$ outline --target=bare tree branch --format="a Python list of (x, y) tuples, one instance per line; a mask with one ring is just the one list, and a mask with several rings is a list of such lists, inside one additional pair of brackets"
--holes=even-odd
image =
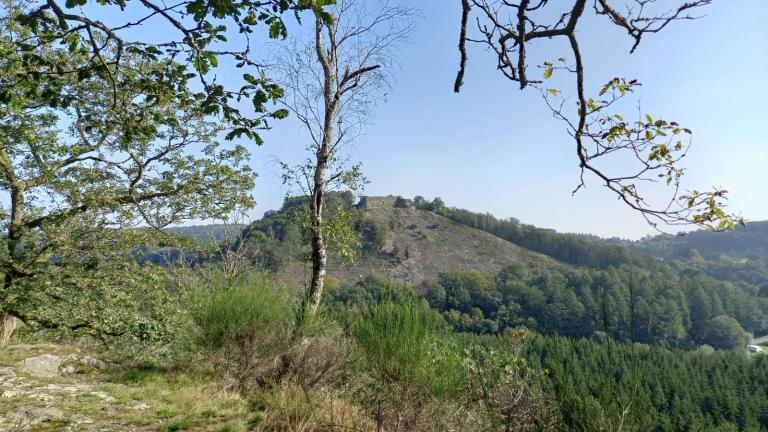
[[(651, 226), (689, 224), (717, 230), (731, 227), (744, 219), (723, 211), (726, 190), (717, 187), (708, 192), (682, 192), (680, 180), (685, 170), (678, 166), (690, 147), (690, 139), (686, 144), (681, 137), (692, 132), (676, 123), (648, 116), (629, 123), (619, 113), (607, 114), (616, 102), (641, 84), (618, 77), (610, 80), (594, 98), (588, 96), (585, 86), (585, 70), (576, 28), (585, 12), (586, 0), (571, 0), (566, 11), (555, 14), (556, 20), (548, 22), (536, 14), (556, 3), (542, 0), (534, 4), (529, 0), (516, 3), (506, 0), (463, 0), (459, 48), (460, 64), (454, 88), (458, 92), (462, 84), (467, 61), (465, 41), (478, 43), (490, 49), (496, 56), (498, 70), (510, 80), (519, 83), (521, 90), (530, 85), (539, 88), (554, 117), (565, 122), (573, 139), (581, 173), (575, 192), (585, 186), (585, 171), (595, 176), (626, 205), (641, 214)], [(625, 29), (634, 41), (631, 52), (635, 50), (645, 34), (659, 32), (672, 22), (699, 18), (691, 14), (693, 10), (710, 4), (711, 0), (688, 1), (668, 10), (657, 11), (654, 0), (627, 0), (626, 13), (621, 13), (606, 0), (594, 0), (593, 7), (596, 16), (607, 16), (612, 23)], [(566, 38), (574, 64), (569, 63), (564, 57), (555, 62), (546, 61), (540, 67), (543, 71), (543, 80), (529, 79), (527, 46), (534, 40)], [(556, 72), (565, 72), (573, 75), (576, 94), (576, 113), (570, 115), (565, 105), (569, 98), (560, 91), (543, 84)], [(630, 154), (639, 167), (627, 173), (613, 175), (599, 162), (609, 155)], [(670, 199), (660, 205), (650, 203), (638, 185), (656, 182), (661, 179), (672, 187)], [(466, 24), (471, 10), (477, 10), (477, 40), (467, 36)], [(559, 98), (559, 103), (553, 103), (552, 98)]]

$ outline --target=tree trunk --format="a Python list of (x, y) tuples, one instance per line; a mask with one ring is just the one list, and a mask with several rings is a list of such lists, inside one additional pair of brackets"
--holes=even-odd
[(5, 345), (13, 334), (17, 326), (17, 319), (11, 315), (5, 314), (0, 317), (0, 346)]
[[(16, 282), (19, 275), (20, 262), (21, 260), (19, 250), (22, 242), (23, 222), (25, 198), (25, 185), (16, 179), (8, 155), (3, 151), (0, 155), (0, 164), (5, 172), (6, 176), (10, 180), (11, 198), (11, 216), (7, 234), (7, 245), (8, 261), (2, 264), (4, 273), (0, 295), (0, 307), (5, 298), (3, 298)], [(13, 334), (17, 326), (17, 319), (0, 308), (0, 345), (5, 344)]]
[(327, 184), (326, 176), (331, 154), (335, 130), (334, 123), (336, 119), (340, 95), (339, 90), (336, 86), (336, 77), (334, 71), (334, 64), (337, 60), (335, 54), (335, 41), (331, 33), (329, 38), (331, 46), (327, 53), (324, 47), (323, 36), (324, 22), (320, 16), (316, 16), (315, 39), (315, 47), (317, 58), (323, 70), (324, 120), (321, 141), (316, 151), (316, 159), (310, 207), (310, 219), (312, 234), (311, 244), (312, 276), (310, 284), (305, 297), (305, 313), (314, 314), (320, 304), (326, 272), (327, 256), (325, 241), (322, 230), (323, 218), (324, 195)]
[(311, 247), (312, 269), (312, 277), (309, 289), (306, 295), (306, 304), (307, 310), (310, 314), (314, 314), (319, 306), (324, 285), (324, 281), (326, 273), (327, 253), (323, 235), (321, 230), (322, 224), (323, 192), (324, 193), (323, 187), (316, 184), (316, 188), (312, 198), (311, 209), (311, 226), (312, 232)]

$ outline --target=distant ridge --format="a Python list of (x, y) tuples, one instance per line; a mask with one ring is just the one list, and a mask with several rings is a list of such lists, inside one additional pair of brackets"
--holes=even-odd
[(707, 259), (717, 259), (723, 257), (739, 259), (756, 259), (768, 257), (768, 221), (757, 221), (755, 222), (748, 222), (743, 226), (737, 226), (734, 231), (712, 232), (701, 230), (675, 236), (669, 235), (661, 235), (647, 238), (637, 241), (630, 241), (611, 239), (607, 242), (624, 246), (631, 249), (667, 259), (685, 259), (697, 254)]

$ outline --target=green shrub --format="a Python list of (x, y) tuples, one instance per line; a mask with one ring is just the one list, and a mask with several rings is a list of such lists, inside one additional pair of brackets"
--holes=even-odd
[(557, 423), (554, 405), (545, 394), (539, 384), (540, 374), (529, 367), (525, 359), (520, 356), (518, 351), (478, 344), (472, 344), (465, 351), (465, 361), (468, 371), (468, 381), (467, 390), (468, 402), (478, 403), (491, 430), (513, 430), (517, 431), (536, 430), (553, 430)]
[(347, 343), (339, 325), (319, 314), (299, 323), (298, 319), (297, 298), (285, 289), (279, 289), (267, 278), (254, 274), (246, 274), (233, 280), (214, 275), (207, 284), (194, 287), (191, 304), (191, 316), (197, 327), (197, 340), (218, 373), (235, 379), (240, 391), (247, 392), (256, 391), (262, 387), (274, 385), (290, 377), (308, 388), (334, 382), (343, 374), (347, 359)]
[(457, 411), (454, 403), (464, 386), (466, 373), (461, 356), (453, 339), (442, 331), (445, 327), (439, 316), (424, 303), (411, 297), (399, 303), (386, 302), (374, 305), (360, 314), (351, 324), (351, 333), (360, 352), (361, 381), (367, 381), (358, 394), (361, 402), (376, 422), (377, 427), (395, 431), (415, 431), (448, 430), (451, 422), (452, 413)]
[(379, 304), (364, 312), (353, 322), (351, 332), (361, 351), (367, 368), (374, 377), (386, 384), (407, 383), (427, 389), (433, 397), (442, 397), (456, 391), (463, 385), (465, 373), (459, 353), (451, 338), (446, 335), (439, 335), (441, 323), (426, 305), (415, 300), (406, 300), (400, 304), (388, 303)]
[(266, 332), (278, 328), (282, 329), (291, 325), (294, 318), (292, 301), (286, 294), (278, 292), (272, 283), (266, 278), (256, 274), (248, 273), (229, 280), (220, 275), (213, 275), (206, 285), (201, 283), (193, 288), (190, 311), (192, 318), (198, 328), (198, 340), (201, 345), (214, 348), (243, 339), (253, 334), (254, 330), (262, 330)]

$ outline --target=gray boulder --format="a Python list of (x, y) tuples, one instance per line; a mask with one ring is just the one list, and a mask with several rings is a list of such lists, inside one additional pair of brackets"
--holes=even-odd
[(59, 376), (60, 374), (59, 368), (64, 361), (63, 357), (50, 354), (44, 354), (39, 356), (27, 358), (18, 363), (17, 366), (20, 370), (28, 373), (36, 377), (52, 377)]
[(20, 407), (6, 415), (7, 419), (19, 425), (32, 425), (64, 418), (64, 414), (61, 410), (52, 407), (42, 408)]

